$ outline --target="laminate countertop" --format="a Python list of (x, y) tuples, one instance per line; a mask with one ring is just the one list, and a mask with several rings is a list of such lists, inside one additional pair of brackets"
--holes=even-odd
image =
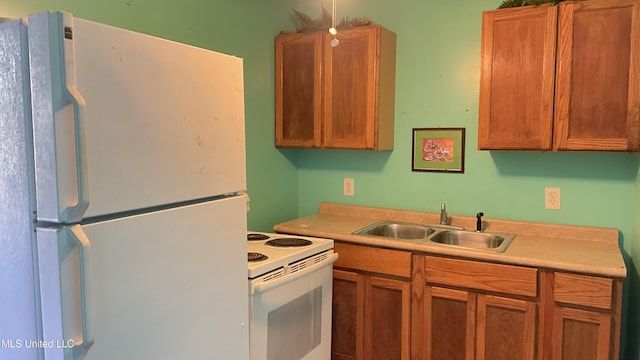
[[(339, 241), (371, 246), (406, 250), (419, 253), (436, 254), (501, 263), (519, 265), (620, 278), (626, 277), (627, 272), (619, 244), (619, 229), (562, 225), (483, 218), (483, 224), (486, 232), (504, 232), (517, 234), (512, 243), (503, 253), (439, 244), (426, 241), (400, 240), (369, 236), (353, 235), (355, 231), (383, 220), (388, 220), (424, 224), (439, 224), (439, 213), (433, 213), (339, 204), (322, 202), (319, 213), (278, 224), (273, 227), (274, 232), (329, 238)], [(468, 229), (475, 229), (476, 217), (450, 215), (450, 224)]]

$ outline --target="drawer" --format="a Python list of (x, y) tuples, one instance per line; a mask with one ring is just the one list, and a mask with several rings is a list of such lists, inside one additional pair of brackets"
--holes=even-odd
[(537, 297), (537, 269), (526, 267), (466, 260), (425, 256), (425, 279), (427, 283), (432, 283), (448, 285), (480, 290), (533, 297)]
[(334, 251), (339, 254), (339, 259), (335, 262), (334, 267), (339, 268), (345, 268), (349, 269), (403, 277), (407, 278), (411, 277), (411, 252), (348, 244), (334, 242)]
[(593, 276), (564, 273), (556, 272), (554, 276), (554, 301), (559, 302), (605, 309), (611, 309), (612, 295), (613, 279)]

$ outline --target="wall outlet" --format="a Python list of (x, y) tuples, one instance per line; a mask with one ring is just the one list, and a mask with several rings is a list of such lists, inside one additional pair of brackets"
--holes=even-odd
[(343, 187), (343, 195), (346, 196), (354, 196), (354, 190), (355, 192), (354, 185), (354, 179), (352, 178), (344, 178)]
[(561, 192), (559, 187), (545, 187), (545, 209), (561, 209)]

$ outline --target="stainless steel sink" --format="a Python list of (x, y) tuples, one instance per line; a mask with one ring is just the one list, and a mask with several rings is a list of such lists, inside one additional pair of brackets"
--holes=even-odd
[(432, 227), (416, 224), (406, 223), (391, 221), (383, 221), (366, 227), (353, 233), (355, 235), (360, 235), (381, 237), (398, 239), (419, 240), (426, 240), (428, 236), (436, 232), (436, 230)]
[(515, 234), (501, 233), (491, 233), (468, 231), (450, 226), (426, 225), (393, 221), (382, 221), (356, 231), (352, 234), (356, 235), (371, 236), (403, 240), (423, 241), (452, 246), (498, 252), (504, 252), (515, 238)]
[(445, 230), (438, 232), (429, 237), (429, 241), (442, 244), (477, 249), (490, 250), (498, 252), (504, 252), (516, 236), (513, 234), (497, 234), (480, 232), (453, 230)]

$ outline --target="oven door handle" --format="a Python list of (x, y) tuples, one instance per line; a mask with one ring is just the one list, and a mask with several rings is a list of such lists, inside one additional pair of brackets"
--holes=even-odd
[(250, 290), (252, 296), (259, 293), (267, 291), (275, 287), (277, 287), (298, 279), (318, 270), (324, 267), (333, 264), (337, 260), (339, 256), (337, 253), (334, 253), (326, 259), (311, 266), (299, 271), (292, 274), (288, 274), (275, 280), (264, 283), (261, 283), (251, 286), (251, 292)]

